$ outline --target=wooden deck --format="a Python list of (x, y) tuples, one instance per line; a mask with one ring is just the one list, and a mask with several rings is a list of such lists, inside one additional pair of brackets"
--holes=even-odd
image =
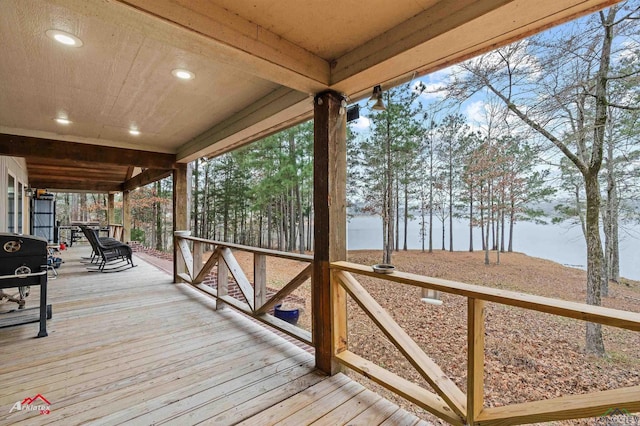
[[(88, 273), (78, 259), (87, 249), (75, 247), (64, 253), (65, 263), (60, 270), (60, 277), (49, 284), (49, 301), (53, 306), (53, 317), (48, 323), (49, 337), (36, 339), (37, 323), (0, 329), (0, 425), (155, 424), (188, 425), (192, 424), (297, 425), (309, 424), (326, 425), (406, 425), (427, 424), (343, 375), (327, 377), (315, 371), (313, 356), (230, 309), (214, 311), (212, 300), (186, 285), (174, 285), (166, 274), (136, 258), (137, 267), (121, 273)], [(15, 403), (40, 395), (50, 402), (50, 414), (24, 410), (9, 413)], [(28, 305), (37, 306), (38, 295), (36, 290), (28, 299)]]

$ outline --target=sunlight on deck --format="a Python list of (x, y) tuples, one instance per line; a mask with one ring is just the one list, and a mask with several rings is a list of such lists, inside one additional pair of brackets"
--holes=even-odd
[[(64, 262), (58, 279), (49, 282), (49, 302), (53, 307), (53, 317), (48, 323), (49, 337), (36, 339), (37, 323), (0, 329), (0, 425), (54, 424), (67, 425), (87, 423), (106, 424), (234, 424), (241, 422), (246, 425), (291, 424), (413, 425), (425, 423), (343, 375), (327, 377), (315, 371), (313, 356), (229, 308), (215, 312), (213, 301), (185, 284), (173, 285), (168, 275), (135, 257), (138, 267), (116, 273), (87, 272), (79, 257), (88, 253), (81, 245), (63, 253)], [(50, 414), (15, 408), (16, 403), (39, 395), (50, 404)], [(37, 289), (28, 299), (28, 305), (37, 306)], [(33, 405), (47, 404), (39, 398)]]

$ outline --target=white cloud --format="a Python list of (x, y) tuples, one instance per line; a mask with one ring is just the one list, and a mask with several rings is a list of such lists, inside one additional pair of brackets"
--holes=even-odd
[(469, 102), (465, 109), (465, 113), (468, 118), (473, 124), (482, 125), (486, 124), (486, 102), (482, 100)]
[(366, 117), (361, 115), (357, 120), (350, 122), (350, 126), (355, 129), (360, 130), (368, 129), (370, 127), (371, 123), (370, 119)]

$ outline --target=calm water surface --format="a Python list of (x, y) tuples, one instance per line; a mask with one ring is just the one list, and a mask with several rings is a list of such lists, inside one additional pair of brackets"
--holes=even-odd
[[(515, 224), (513, 246), (514, 251), (521, 252), (531, 256), (548, 259), (563, 264), (586, 269), (586, 245), (580, 227), (561, 224), (551, 225), (544, 225), (527, 222), (522, 222)], [(366, 249), (382, 249), (382, 222), (380, 217), (374, 216), (355, 216), (347, 224), (348, 235), (347, 244), (349, 250)], [(620, 234), (620, 248), (621, 276), (640, 281), (640, 226), (624, 227)], [(454, 223), (454, 251), (466, 251), (469, 247), (469, 233), (468, 224), (458, 219)], [(408, 228), (409, 233), (407, 243), (409, 249), (421, 249), (420, 228), (419, 220), (409, 221)], [(434, 222), (434, 248), (440, 249), (442, 230), (441, 224)], [(474, 247), (477, 251), (482, 248), (480, 229), (474, 229)], [(448, 250), (448, 226), (447, 224), (446, 242)], [(401, 225), (401, 247), (404, 233)], [(504, 238), (509, 238), (507, 232)]]

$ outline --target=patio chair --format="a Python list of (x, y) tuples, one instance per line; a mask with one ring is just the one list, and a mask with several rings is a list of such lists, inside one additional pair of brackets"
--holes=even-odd
[(130, 246), (114, 239), (108, 238), (99, 238), (95, 230), (87, 227), (81, 227), (82, 230), (93, 249), (93, 257), (92, 262), (96, 264), (98, 268), (86, 268), (90, 271), (109, 272), (116, 272), (131, 267), (135, 267), (132, 257), (132, 250)]

